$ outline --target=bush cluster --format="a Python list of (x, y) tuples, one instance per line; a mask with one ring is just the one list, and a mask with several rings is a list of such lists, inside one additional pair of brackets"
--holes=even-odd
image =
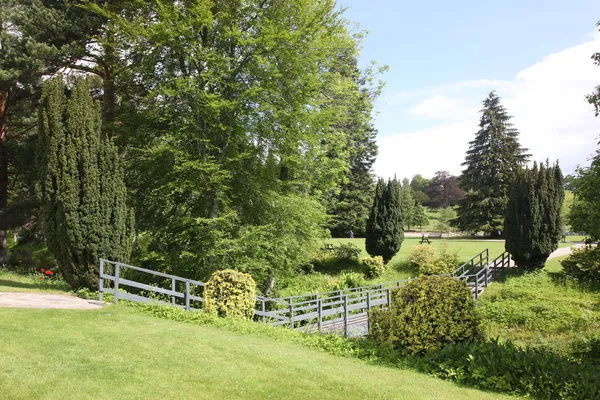
[(223, 317), (239, 317), (250, 319), (253, 317), (256, 303), (256, 284), (251, 275), (228, 269), (226, 270), (216, 271), (211, 277), (204, 287), (204, 303), (203, 308), (206, 313)]
[(374, 257), (369, 257), (362, 259), (362, 262), (365, 276), (370, 279), (377, 278), (383, 275), (385, 271), (385, 265), (381, 256), (376, 256)]
[(418, 268), (419, 272), (426, 275), (434, 275), (450, 273), (456, 269), (458, 262), (458, 253), (449, 251), (447, 243), (443, 242), (437, 252), (431, 245), (416, 245), (411, 248), (408, 256), (408, 260), (413, 268)]
[(361, 249), (355, 245), (351, 243), (345, 244), (343, 243), (338, 246), (334, 247), (334, 251), (335, 257), (341, 260), (353, 260), (359, 257), (361, 253)]
[(341, 290), (358, 287), (364, 286), (366, 285), (366, 281), (363, 275), (355, 272), (350, 272), (344, 271), (339, 275), (336, 283), (333, 288), (333, 290)]
[(476, 312), (472, 294), (464, 282), (448, 277), (430, 276), (422, 276), (393, 291), (391, 305), (389, 310), (375, 310), (372, 314), (370, 335), (377, 343), (386, 343), (405, 354), (421, 354), (431, 350), (438, 349), (449, 343), (473, 340), (478, 340), (482, 337), (479, 318)]
[(598, 247), (586, 246), (585, 248), (579, 249), (573, 251), (570, 256), (563, 260), (561, 262), (565, 275), (577, 281), (578, 283), (586, 285), (596, 285), (600, 284), (600, 250)]
[(491, 390), (546, 399), (600, 399), (600, 385), (598, 385), (598, 374), (593, 366), (588, 364), (576, 365), (569, 362), (565, 358), (547, 351), (519, 348), (509, 342), (503, 343), (495, 340), (482, 343), (467, 342), (450, 344), (437, 351), (427, 353), (417, 361), (421, 370), (440, 378), (452, 380), (459, 383), (487, 390)]

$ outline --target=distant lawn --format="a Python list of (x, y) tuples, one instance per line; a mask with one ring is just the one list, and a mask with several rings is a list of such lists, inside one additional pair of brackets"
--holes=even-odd
[(51, 280), (47, 278), (40, 280), (41, 275), (20, 275), (10, 272), (4, 271), (0, 271), (0, 292), (32, 292), (55, 293), (64, 293), (70, 291), (70, 287), (63, 281), (55, 279)]
[(144, 315), (133, 309), (119, 305), (91, 311), (16, 309), (0, 309), (2, 372), (0, 376), (0, 392), (3, 400), (22, 399), (259, 399), (502, 399), (515, 398), (466, 388), (410, 371), (369, 365), (363, 361), (333, 356), (296, 344), (255, 334), (241, 334), (218, 328), (175, 322)]
[[(438, 248), (445, 240), (448, 244), (449, 251), (457, 251), (460, 259), (466, 261), (487, 248), (489, 248), (491, 258), (494, 258), (504, 252), (504, 242), (491, 240), (481, 239), (453, 238), (445, 239), (432, 239), (432, 246)], [(406, 258), (412, 246), (419, 245), (420, 237), (405, 237), (400, 250), (396, 256), (389, 262), (393, 264)], [(361, 257), (368, 257), (365, 248), (365, 238), (357, 238), (353, 239), (345, 238), (342, 239), (330, 239), (326, 242), (336, 244), (345, 243), (351, 243), (359, 247), (362, 251)]]

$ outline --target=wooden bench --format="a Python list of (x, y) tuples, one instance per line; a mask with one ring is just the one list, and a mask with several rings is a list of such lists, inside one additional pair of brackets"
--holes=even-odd
[(422, 244), (424, 243), (431, 244), (430, 238), (431, 239), (440, 239), (442, 238), (442, 234), (440, 233), (436, 233), (432, 234), (428, 234), (427, 238), (426, 239), (424, 233), (419, 243)]

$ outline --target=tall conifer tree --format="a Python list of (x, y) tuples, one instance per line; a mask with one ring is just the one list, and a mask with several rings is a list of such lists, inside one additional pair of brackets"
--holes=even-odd
[(98, 258), (105, 258), (126, 261), (130, 255), (132, 240), (132, 213), (126, 204), (126, 190), (123, 180), (123, 171), (117, 151), (111, 140), (100, 132), (102, 127), (100, 106), (90, 95), (91, 85), (88, 79), (79, 81), (68, 99), (61, 78), (55, 78), (45, 83), (39, 115), (39, 159), (42, 206), (42, 223), (48, 247), (55, 257), (60, 271), (71, 287), (97, 288), (98, 276)]
[(456, 223), (462, 230), (471, 231), (482, 231), (488, 233), (495, 237), (500, 236), (504, 221), (504, 216), (508, 199), (507, 195), (509, 184), (517, 170), (528, 160), (529, 156), (518, 142), (519, 131), (509, 122), (512, 118), (501, 104), (500, 99), (495, 92), (491, 92), (483, 104), (482, 114), (480, 120), (480, 129), (471, 143), (463, 165), (467, 167), (463, 171), (460, 181), (462, 187), (465, 191), (465, 197), (459, 202), (458, 215)]
[(365, 243), (367, 252), (372, 256), (382, 256), (385, 263), (389, 262), (399, 250), (404, 239), (402, 208), (401, 200), (402, 196), (402, 191), (400, 183), (394, 178), (393, 180), (388, 180), (387, 185), (381, 177), (377, 184), (373, 204), (371, 208), (367, 225), (366, 239)]
[(415, 208), (416, 204), (412, 188), (408, 179), (404, 178), (402, 185), (402, 194), (401, 199), (403, 220), (406, 227), (410, 230), (412, 226), (416, 225), (415, 220)]
[(562, 233), (561, 210), (564, 199), (563, 178), (562, 173), (558, 164), (552, 166), (534, 163), (533, 168), (519, 171), (510, 187), (505, 221), (506, 249), (512, 255), (518, 267), (529, 269), (542, 268), (549, 255), (556, 249)]

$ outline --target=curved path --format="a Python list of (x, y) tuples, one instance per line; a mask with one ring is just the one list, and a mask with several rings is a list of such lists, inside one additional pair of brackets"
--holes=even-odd
[(0, 292), (0, 307), (23, 308), (67, 309), (74, 309), (78, 310), (100, 308), (105, 304), (98, 301), (91, 301), (68, 295), (49, 294), (25, 292)]

